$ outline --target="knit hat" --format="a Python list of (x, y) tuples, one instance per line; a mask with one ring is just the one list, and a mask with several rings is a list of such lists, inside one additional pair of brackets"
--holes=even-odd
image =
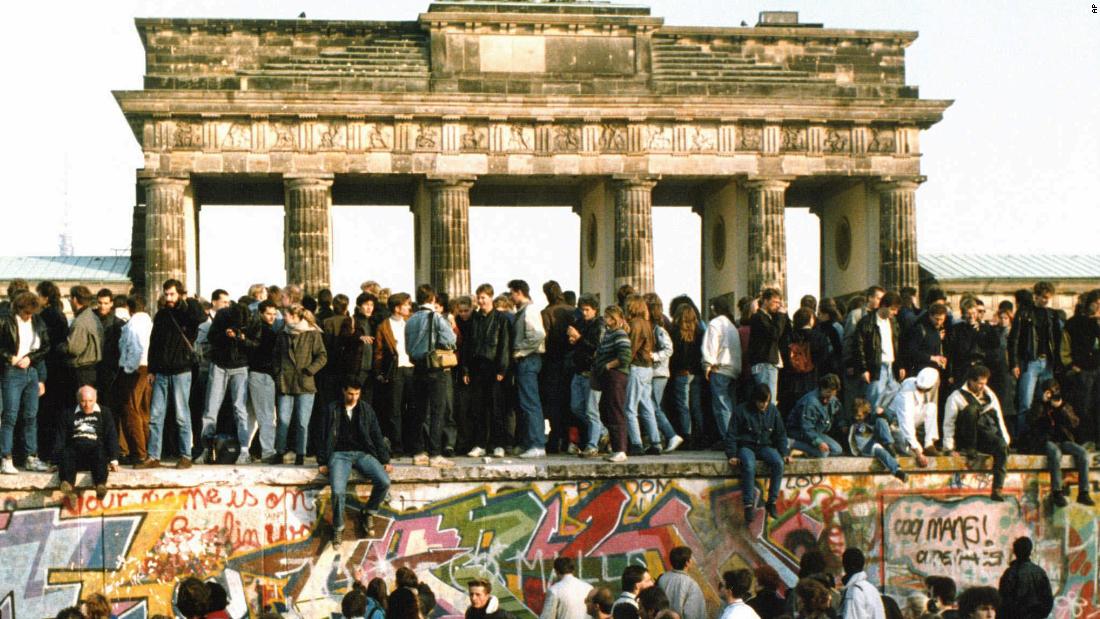
[(923, 368), (918, 374), (916, 378), (916, 385), (919, 390), (925, 391), (935, 387), (939, 380), (939, 372), (933, 368)]

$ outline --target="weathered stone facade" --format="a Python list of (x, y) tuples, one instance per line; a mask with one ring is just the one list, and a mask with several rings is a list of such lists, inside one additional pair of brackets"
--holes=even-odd
[[(723, 261), (703, 259), (704, 294), (747, 293), (766, 285), (786, 286), (783, 210), (787, 205), (814, 207), (823, 217), (824, 261), (835, 260), (826, 210), (849, 221), (851, 239), (867, 248), (860, 270), (825, 279), (825, 294), (842, 294), (879, 278), (891, 285), (916, 284), (915, 194), (920, 175), (919, 132), (938, 122), (950, 101), (923, 100), (904, 80), (904, 52), (917, 33), (828, 29), (800, 24), (745, 28), (667, 27), (647, 9), (579, 1), (550, 3), (453, 1), (434, 3), (413, 22), (140, 19), (137, 23), (147, 54), (145, 90), (115, 94), (146, 156), (138, 175), (146, 195), (134, 218), (144, 220), (144, 244), (133, 251), (150, 287), (171, 274), (195, 285), (195, 231), (202, 202), (216, 199), (222, 204), (286, 201), (287, 277), (313, 291), (330, 283), (329, 208), (333, 203), (408, 203), (417, 218), (418, 274), (452, 295), (469, 292), (468, 208), (484, 204), (567, 205), (592, 216), (582, 220), (582, 289), (610, 297), (617, 284), (653, 288), (651, 208), (667, 204), (693, 206), (703, 217), (704, 258), (720, 248), (706, 246), (722, 239)], [(591, 265), (585, 258), (589, 239), (615, 248)]]

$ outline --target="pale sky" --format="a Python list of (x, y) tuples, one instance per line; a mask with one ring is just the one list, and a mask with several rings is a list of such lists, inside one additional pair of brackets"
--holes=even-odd
[[(922, 167), (929, 180), (918, 190), (918, 240), (921, 253), (1097, 253), (1100, 227), (1100, 15), (1091, 14), (1091, 0), (1036, 2), (928, 0), (911, 1), (857, 0), (810, 1), (653, 0), (647, 4), (670, 25), (754, 25), (759, 10), (799, 10), (802, 22), (824, 23), (825, 27), (918, 30), (921, 37), (907, 50), (907, 83), (919, 86), (923, 98), (956, 100), (942, 122), (921, 135)], [(10, 3), (4, 7), (7, 28), (0, 40), (7, 87), (0, 104), (5, 122), (5, 212), (15, 214), (0, 242), (0, 255), (55, 255), (67, 205), (77, 255), (109, 254), (128, 248), (135, 170), (142, 165), (141, 152), (109, 91), (141, 88), (144, 60), (132, 18), (142, 16), (293, 18), (304, 9), (312, 19), (414, 20), (427, 1), (215, 1), (113, 0), (109, 2), (58, 2)], [(501, 286), (512, 277), (525, 277), (535, 287), (552, 276), (568, 288), (577, 288), (579, 220), (567, 209), (473, 209), (471, 213), (472, 279)], [(202, 215), (202, 292), (224, 286), (236, 297), (252, 281), (282, 283), (281, 208), (206, 206)], [(334, 282), (336, 290), (354, 292), (359, 282), (370, 277), (399, 289), (412, 286), (412, 217), (406, 208), (335, 208)], [(686, 209), (655, 209), (656, 288), (667, 299), (681, 292), (699, 295), (699, 220)], [(791, 297), (817, 290), (817, 218), (793, 209), (787, 214)], [(495, 260), (489, 246), (532, 229), (538, 230), (526, 249)], [(369, 226), (393, 242), (383, 250), (356, 241)]]

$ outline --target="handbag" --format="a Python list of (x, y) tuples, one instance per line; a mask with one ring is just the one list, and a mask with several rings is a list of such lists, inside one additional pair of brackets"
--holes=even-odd
[(425, 310), (430, 312), (427, 321), (429, 351), (426, 358), (427, 362), (427, 366), (431, 369), (447, 369), (455, 367), (458, 365), (457, 353), (453, 350), (439, 350), (435, 349), (434, 326), (434, 313), (429, 310)]

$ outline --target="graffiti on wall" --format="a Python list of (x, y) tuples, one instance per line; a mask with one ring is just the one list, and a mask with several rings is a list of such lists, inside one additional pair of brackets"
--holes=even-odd
[[(121, 619), (171, 614), (175, 583), (187, 574), (220, 581), (230, 594), (232, 617), (254, 616), (269, 606), (294, 617), (338, 616), (340, 599), (354, 582), (380, 577), (391, 583), (398, 567), (410, 567), (437, 592), (436, 617), (460, 616), (466, 608), (465, 583), (474, 576), (491, 578), (503, 607), (521, 617), (537, 616), (552, 578), (552, 559), (563, 555), (577, 558), (578, 577), (617, 590), (618, 575), (627, 564), (643, 564), (656, 576), (667, 569), (668, 550), (681, 544), (695, 549), (695, 571), (713, 614), (720, 604), (714, 584), (722, 570), (768, 564), (789, 584), (795, 583), (799, 557), (808, 549), (822, 549), (839, 570), (839, 557), (849, 545), (866, 550), (870, 577), (895, 595), (921, 589), (924, 575), (947, 574), (963, 584), (995, 584), (1008, 563), (1012, 539), (1027, 534), (1038, 540), (1036, 556), (1058, 588), (1057, 617), (1100, 617), (1096, 596), (1098, 511), (1074, 505), (1051, 516), (1037, 497), (1046, 490), (1036, 476), (1010, 475), (1010, 500), (996, 504), (985, 498), (986, 475), (914, 475), (907, 487), (886, 476), (792, 476), (784, 479), (778, 518), (766, 522), (760, 513), (750, 528), (743, 525), (741, 487), (732, 479), (650, 479), (567, 482), (457, 483), (394, 486), (379, 537), (345, 542), (337, 552), (329, 546), (331, 501), (327, 488), (230, 486), (112, 491), (102, 502), (87, 493), (73, 503), (61, 502), (58, 493), (18, 492), (3, 494), (0, 530), (0, 618), (50, 616), (95, 591), (110, 596)], [(363, 486), (348, 505), (355, 512), (370, 489)]]

